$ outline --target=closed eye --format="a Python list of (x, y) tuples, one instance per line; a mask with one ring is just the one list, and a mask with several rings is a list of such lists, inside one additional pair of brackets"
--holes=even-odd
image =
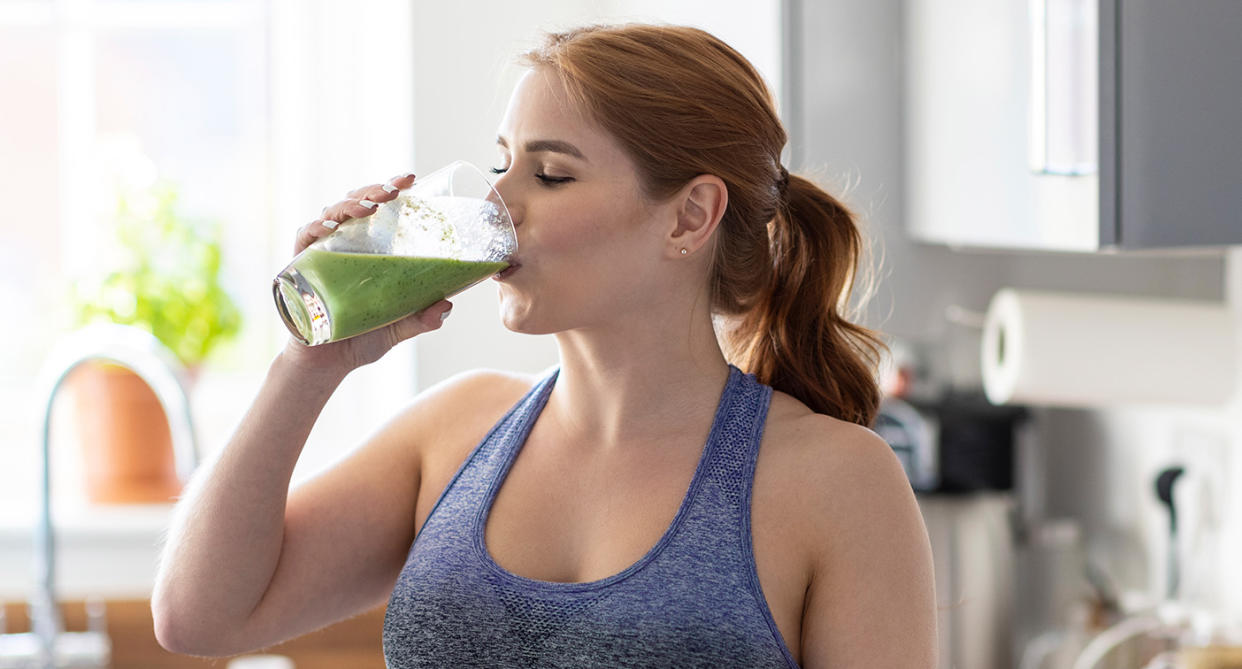
[(575, 180), (571, 177), (553, 177), (540, 173), (536, 173), (535, 177), (545, 184), (548, 185), (554, 185), (566, 183)]
[[(541, 181), (545, 186), (553, 186), (569, 182), (574, 181), (574, 177), (555, 177), (540, 173), (535, 173), (534, 177)], [(488, 169), (492, 174), (499, 175), (506, 174), (509, 168), (499, 168), (493, 167)]]

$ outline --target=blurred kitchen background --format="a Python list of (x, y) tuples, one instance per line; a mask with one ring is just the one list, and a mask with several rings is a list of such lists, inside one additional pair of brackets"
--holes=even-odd
[[(0, 0), (0, 288), (8, 315), (0, 358), (0, 618), (10, 640), (28, 629), (25, 601), (37, 599), (43, 418), (51, 406), (50, 476), (56, 556), (55, 587), (69, 630), (95, 629), (109, 640), (111, 667), (206, 666), (156, 649), (144, 606), (170, 504), (126, 501), (95, 480), (116, 456), (100, 455), (95, 427), (79, 424), (85, 398), (111, 392), (54, 385), (69, 333), (98, 319), (137, 324), (161, 337), (186, 388), (199, 459), (222, 446), (287, 335), (270, 300), (270, 280), (288, 259), (295, 230), (348, 190), (411, 170), (424, 174), (455, 159), (493, 165), (495, 129), (519, 71), (511, 60), (546, 31), (592, 22), (651, 21), (700, 25), (748, 56), (771, 83), (790, 132), (789, 169), (816, 176), (862, 216), (878, 271), (863, 321), (889, 335), (894, 353), (884, 376), (889, 397), (877, 429), (903, 458), (927, 520), (936, 560), (943, 668), (1240, 667), (1225, 646), (1242, 644), (1242, 498), (1242, 403), (1236, 394), (1242, 311), (1242, 135), (1242, 4), (1233, 0), (541, 0), (537, 2), (390, 0)], [(556, 362), (553, 339), (510, 334), (498, 323), (494, 290), (485, 283), (455, 298), (454, 319), (350, 377), (328, 406), (295, 471), (295, 484), (335, 461), (422, 388), (477, 365), (536, 372)], [(379, 611), (282, 648), (300, 667), (379, 666)], [(1014, 389), (999, 406), (984, 397), (983, 349), (990, 302), (1010, 288), (1025, 319), (990, 349), (1000, 363), (1030, 352)], [(1145, 316), (1161, 330), (1057, 317), (1057, 310), (1084, 296)], [(1091, 331), (1118, 343), (1061, 357), (1056, 347), (1089, 339)], [(1050, 390), (1025, 392), (1035, 369), (1051, 370)], [(1031, 311), (1030, 295), (1050, 294), (1052, 316)], [(1147, 373), (1159, 359), (1173, 361), (1177, 379)], [(1178, 317), (1188, 304), (1208, 321)]]

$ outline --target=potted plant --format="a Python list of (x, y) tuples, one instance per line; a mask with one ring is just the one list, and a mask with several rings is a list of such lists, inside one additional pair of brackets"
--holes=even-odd
[[(78, 326), (102, 320), (149, 330), (184, 365), (191, 380), (211, 352), (239, 330), (241, 319), (238, 308), (221, 283), (222, 238), (217, 223), (186, 217), (179, 209), (177, 188), (167, 182), (158, 182), (149, 188), (119, 195), (114, 217), (117, 243), (116, 256), (104, 272), (74, 283), (72, 302)], [(132, 503), (166, 501), (179, 493), (167, 420), (152, 390), (136, 375), (117, 365), (90, 363), (76, 370), (68, 391), (75, 396), (79, 434), (85, 448), (88, 499), (98, 503)]]

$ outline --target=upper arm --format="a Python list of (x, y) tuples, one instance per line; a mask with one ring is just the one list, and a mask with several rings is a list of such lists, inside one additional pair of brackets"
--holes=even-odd
[(412, 403), (333, 466), (291, 490), (287, 500), (281, 552), (268, 589), (253, 612), (247, 629), (260, 646), (296, 636), (373, 608), (386, 600), (403, 566), (413, 540), (423, 461), (432, 449), (456, 446), (454, 440), (469, 438), (471, 420), (464, 420), (463, 412), (475, 412), (485, 421), (489, 406), (487, 397), (496, 395), (497, 377), (512, 385), (511, 377), (488, 372), (474, 372), (454, 377), (421, 393)]
[(844, 437), (823, 446), (833, 454), (814, 466), (818, 499), (817, 551), (802, 624), (802, 662), (804, 667), (859, 667), (892, 668), (935, 667), (937, 642), (934, 579), (929, 539), (915, 497), (896, 456), (877, 435), (857, 426), (849, 426)]

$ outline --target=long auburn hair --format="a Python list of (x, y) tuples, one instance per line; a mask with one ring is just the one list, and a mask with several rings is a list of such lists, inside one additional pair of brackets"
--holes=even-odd
[(787, 136), (766, 83), (750, 63), (734, 49), (705, 31), (687, 27), (631, 24), (619, 26), (590, 26), (546, 35), (543, 44), (521, 56), (524, 64), (554, 72), (572, 101), (619, 141), (638, 167), (645, 194), (656, 201), (671, 196), (697, 175), (712, 174), (724, 180), (730, 197), (718, 231), (710, 275), (711, 308), (727, 325), (717, 329), (727, 359), (765, 384), (792, 395), (816, 412), (863, 425), (871, 425), (880, 401), (876, 370), (883, 344), (878, 334), (853, 322), (850, 300), (865, 244), (850, 210), (807, 178), (787, 173), (779, 161)]

